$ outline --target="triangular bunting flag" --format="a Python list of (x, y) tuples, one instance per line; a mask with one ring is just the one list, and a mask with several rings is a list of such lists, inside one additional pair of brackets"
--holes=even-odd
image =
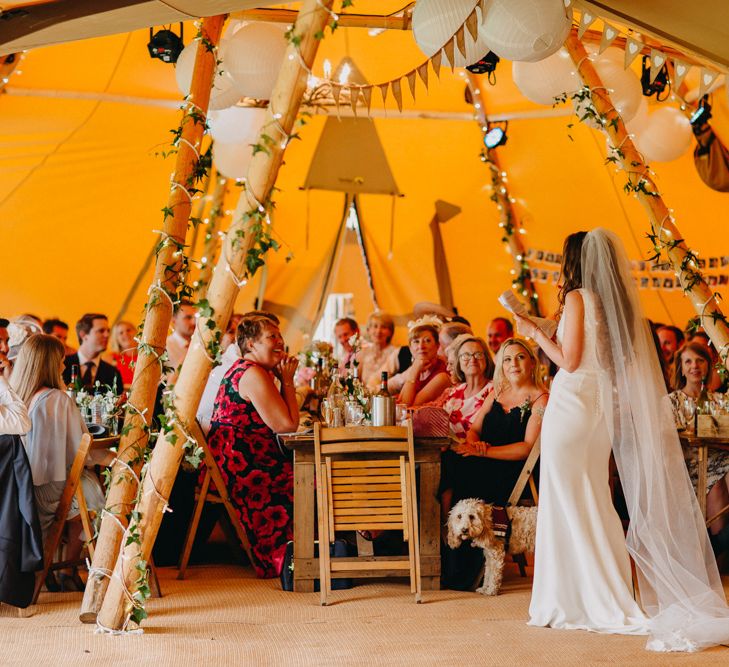
[(412, 70), (412, 71), (406, 74), (406, 77), (409, 87), (413, 101), (415, 101), (416, 79), (416, 70)]
[(718, 76), (720, 72), (715, 71), (702, 67), (700, 72), (699, 95), (699, 99), (703, 97), (710, 88)]
[(656, 77), (664, 65), (666, 61), (666, 56), (661, 52), (655, 49), (651, 49), (650, 60), (650, 81), (652, 84)]
[(355, 87), (353, 86), (348, 88), (350, 95), (350, 105), (355, 116), (357, 116), (357, 104), (359, 96), (360, 90), (359, 86)]
[(428, 63), (426, 62), (421, 65), (416, 70), (427, 91), (428, 85)]
[(337, 108), (337, 113), (339, 113), (340, 96), (342, 88), (342, 85), (332, 81), (330, 83), (332, 94), (335, 104)]
[(680, 93), (679, 89), (684, 79), (690, 68), (690, 65), (680, 60), (674, 58), (674, 64), (672, 82), (674, 90), (678, 93)]
[(383, 103), (386, 107), (386, 101), (390, 84), (390, 82), (386, 82), (388, 83), (380, 84), (378, 86), (381, 92)]
[(455, 35), (455, 39), (458, 50), (464, 58), (466, 57), (465, 40), (465, 27), (466, 26), (462, 25)]
[(432, 56), (430, 61), (434, 71), (435, 75), (439, 78), (441, 63), (442, 56), (442, 52), (440, 49), (437, 53)]
[(618, 35), (619, 31), (608, 23), (604, 23), (603, 31), (600, 44), (598, 53), (601, 54), (611, 45)]
[(390, 82), (393, 96), (396, 101), (399, 111), (402, 112), (402, 99), (401, 84), (400, 79), (396, 79)]
[(582, 38), (587, 29), (593, 24), (597, 17), (587, 11), (583, 11), (580, 20), (578, 30), (578, 38)]
[(643, 49), (643, 43), (635, 38), (629, 36), (626, 40), (625, 51), (624, 68), (627, 69)]
[(478, 17), (476, 7), (474, 9), (465, 21), (465, 25), (468, 30), (471, 37), (474, 42), (477, 40), (478, 34)]
[(442, 49), (442, 50), (451, 69), (454, 70), (454, 58), (455, 42), (455, 38), (450, 39)]
[(371, 107), (372, 91), (372, 86), (365, 86), (361, 88), (362, 96), (365, 102), (367, 111), (369, 117)]

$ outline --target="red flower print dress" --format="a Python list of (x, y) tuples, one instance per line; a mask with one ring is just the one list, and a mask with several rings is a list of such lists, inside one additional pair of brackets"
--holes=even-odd
[(265, 424), (251, 402), (240, 397), (239, 384), (243, 374), (256, 363), (241, 358), (236, 361), (223, 378), (217, 395), (208, 438), (208, 445), (219, 466), (231, 500), (250, 542), (254, 558), (253, 567), (260, 578), (278, 577), (283, 561), (286, 543), (293, 538), (293, 471), (291, 462), (282, 454), (277, 444), (274, 432)]

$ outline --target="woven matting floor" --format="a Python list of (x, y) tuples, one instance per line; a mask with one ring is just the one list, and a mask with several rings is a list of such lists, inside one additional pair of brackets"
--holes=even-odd
[(158, 667), (241, 665), (540, 665), (580, 666), (605, 664), (634, 665), (729, 665), (729, 648), (716, 648), (697, 654), (655, 654), (644, 651), (645, 638), (534, 628), (526, 626), (531, 579), (520, 579), (515, 569), (507, 569), (502, 594), (495, 598), (451, 591), (424, 592), (424, 604), (416, 605), (405, 582), (367, 583), (346, 591), (333, 592), (331, 607), (319, 607), (319, 595), (281, 592), (278, 580), (257, 580), (249, 569), (232, 566), (190, 567), (186, 581), (176, 581), (174, 568), (163, 568), (159, 570), (164, 597), (150, 601), (143, 635), (115, 636), (94, 634), (94, 628), (78, 623), (81, 593), (43, 594), (29, 617), (19, 618), (15, 609), (0, 605), (0, 665), (29, 665), (33, 667), (68, 665), (154, 665)]

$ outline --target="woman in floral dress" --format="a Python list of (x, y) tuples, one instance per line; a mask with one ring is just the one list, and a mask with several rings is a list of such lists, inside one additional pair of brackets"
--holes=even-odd
[[(299, 417), (293, 379), (298, 361), (286, 354), (283, 339), (277, 325), (264, 315), (243, 316), (239, 325), (237, 339), (242, 356), (225, 375), (217, 395), (208, 438), (209, 447), (219, 466), (231, 500), (250, 542), (256, 574), (263, 578), (279, 576), (286, 544), (292, 537), (293, 503), (293, 472), (291, 462), (278, 445), (275, 433), (296, 431)], [(280, 381), (280, 391), (275, 385), (274, 376)]]

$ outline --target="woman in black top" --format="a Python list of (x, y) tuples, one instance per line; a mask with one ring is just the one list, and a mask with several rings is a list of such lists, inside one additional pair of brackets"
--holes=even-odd
[[(444, 453), (440, 489), (442, 513), (445, 518), (453, 505), (461, 499), (478, 498), (486, 502), (502, 506), (507, 502), (532, 447), (539, 435), (548, 394), (542, 383), (539, 361), (527, 344), (520, 339), (512, 338), (503, 343), (496, 357), (493, 392), (489, 395), (475, 417), (465, 442)], [(469, 588), (480, 567), (476, 567), (476, 561), (483, 562), (473, 552), (480, 555), (480, 550), (471, 549), (469, 544), (465, 544), (468, 551), (462, 548), (450, 555), (444, 552), (444, 585), (461, 590)]]

